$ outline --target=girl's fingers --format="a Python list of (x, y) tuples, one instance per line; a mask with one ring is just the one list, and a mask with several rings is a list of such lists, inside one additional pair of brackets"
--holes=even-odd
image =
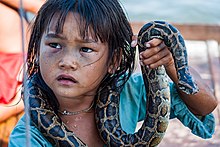
[(158, 45), (157, 46), (148, 48), (144, 51), (140, 53), (140, 58), (142, 59), (146, 58), (144, 59), (149, 58), (154, 55), (155, 55), (160, 52), (160, 51), (165, 49), (166, 48), (166, 44), (165, 46), (164, 42), (163, 42)]
[(164, 65), (166, 67), (174, 63), (174, 61), (171, 53), (168, 48), (162, 40), (158, 39), (153, 39), (145, 43), (146, 50), (140, 53), (140, 60), (141, 64), (149, 67), (150, 68), (155, 68), (159, 66)]
[(162, 43), (164, 42), (162, 40), (157, 38), (153, 38), (153, 39), (145, 43), (145, 46), (148, 47), (155, 47), (161, 44)]
[(149, 65), (155, 63), (159, 61), (163, 58), (168, 55), (168, 52), (164, 50), (161, 50), (159, 53), (155, 54), (148, 58), (142, 58), (142, 60), (140, 61), (142, 61), (144, 65)]
[[(166, 63), (167, 59), (165, 57), (160, 60), (158, 60), (158, 61), (151, 64), (147, 65), (149, 68), (154, 69), (162, 65), (164, 65), (166, 67), (164, 68), (169, 67), (165, 65), (164, 64), (165, 61)], [(170, 66), (173, 65), (174, 65), (174, 64), (173, 60), (169, 60), (169, 66)]]
[(146, 65), (151, 68), (155, 68), (161, 65), (164, 65), (165, 67), (169, 66), (169, 65), (174, 63), (173, 57), (172, 56), (169, 50), (167, 49), (163, 50), (162, 50), (158, 53), (154, 55), (149, 58), (143, 59), (141, 60), (142, 64)]

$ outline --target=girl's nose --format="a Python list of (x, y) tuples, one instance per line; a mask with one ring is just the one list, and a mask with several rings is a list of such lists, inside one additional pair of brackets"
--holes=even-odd
[(70, 59), (68, 60), (64, 58), (65, 59), (61, 59), (59, 63), (59, 68), (62, 69), (66, 69), (75, 70), (79, 67), (78, 66), (77, 62), (72, 59), (73, 60)]

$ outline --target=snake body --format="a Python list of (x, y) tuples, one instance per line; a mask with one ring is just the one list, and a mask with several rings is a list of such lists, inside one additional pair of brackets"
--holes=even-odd
[[(110, 85), (106, 87), (102, 87), (106, 92), (98, 94), (95, 110), (95, 115), (97, 127), (104, 142), (109, 146), (155, 146), (159, 144), (165, 133), (169, 121), (170, 99), (170, 92), (167, 75), (163, 66), (161, 66), (156, 69), (149, 69), (145, 66), (142, 66), (142, 72), (148, 100), (147, 102), (146, 117), (142, 126), (135, 134), (128, 134), (121, 128), (119, 117), (119, 110), (120, 92), (114, 89), (114, 85)], [(38, 85), (38, 77), (34, 75), (28, 82), (27, 90), (30, 106), (30, 115), (34, 124), (53, 145), (58, 146), (88, 146), (74, 134), (74, 132), (69, 131), (65, 124), (61, 120), (53, 110), (52, 106), (49, 105), (46, 98), (47, 96), (43, 90)], [(197, 92), (198, 90), (191, 77), (188, 71), (186, 50), (183, 39), (178, 30), (166, 22), (155, 21), (147, 24), (140, 30), (138, 39), (139, 51), (142, 51), (146, 48), (142, 45), (147, 41), (153, 38), (158, 38), (163, 39), (166, 45), (171, 48), (171, 51), (174, 57), (179, 79), (180, 88), (187, 93), (193, 94)]]
[(177, 70), (177, 74), (179, 81), (178, 85), (179, 89), (180, 89), (187, 94), (196, 94), (199, 90), (196, 84), (192, 78), (189, 71), (187, 58), (187, 51), (184, 40), (182, 36), (178, 30), (172, 25), (166, 22), (162, 21), (152, 21), (152, 22), (145, 24), (140, 31), (138, 36), (139, 40), (139, 46), (140, 51), (142, 51), (146, 48), (144, 48), (144, 43), (154, 38), (158, 38), (163, 40), (165, 44), (169, 47), (172, 54), (174, 58), (175, 64), (175, 66)]

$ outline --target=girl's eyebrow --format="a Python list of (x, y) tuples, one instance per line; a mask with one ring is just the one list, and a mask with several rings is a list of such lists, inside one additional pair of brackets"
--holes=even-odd
[(55, 38), (65, 40), (66, 40), (68, 39), (64, 36), (59, 34), (53, 33), (50, 33), (46, 34), (45, 38), (47, 39), (51, 39)]
[[(64, 40), (68, 40), (66, 37), (60, 34), (53, 33), (49, 33), (47, 34), (46, 34), (45, 38), (48, 39), (55, 39), (53, 38)], [(93, 39), (89, 38), (85, 37), (87, 38), (81, 39), (76, 39), (77, 42), (86, 43), (97, 43), (97, 41)]]

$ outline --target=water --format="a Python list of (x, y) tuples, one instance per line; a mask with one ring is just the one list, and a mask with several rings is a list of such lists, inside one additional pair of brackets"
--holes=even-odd
[(159, 20), (163, 20), (171, 22), (184, 23), (193, 23), (214, 24), (220, 24), (220, 0), (121, 0), (121, 2), (127, 13), (129, 20), (134, 21), (142, 21)]

